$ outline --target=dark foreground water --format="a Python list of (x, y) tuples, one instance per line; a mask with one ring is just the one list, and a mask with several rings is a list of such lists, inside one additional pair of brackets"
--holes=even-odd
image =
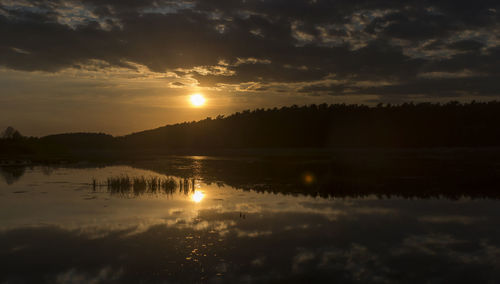
[[(109, 166), (98, 168), (74, 168), (36, 166), (22, 169), (3, 168), (3, 178), (0, 182), (0, 283), (179, 283), (202, 282), (217, 283), (292, 282), (315, 283), (498, 283), (500, 279), (500, 202), (496, 199), (461, 197), (453, 199), (437, 195), (425, 199), (417, 197), (409, 199), (396, 196), (383, 197), (368, 193), (358, 197), (333, 195), (329, 197), (305, 193), (288, 194), (272, 192), (272, 183), (263, 190), (254, 191), (252, 187), (262, 188), (264, 181), (246, 186), (246, 190), (233, 188), (222, 181), (206, 183), (208, 178), (194, 174), (189, 177), (186, 187), (168, 191), (113, 190), (104, 184), (108, 177), (165, 176), (153, 171), (126, 166)], [(306, 183), (314, 181), (314, 176), (308, 177), (306, 173), (302, 178)], [(176, 180), (184, 183), (183, 178), (172, 176)], [(186, 170), (196, 172), (196, 166)], [(94, 177), (97, 182), (96, 186), (91, 185)]]

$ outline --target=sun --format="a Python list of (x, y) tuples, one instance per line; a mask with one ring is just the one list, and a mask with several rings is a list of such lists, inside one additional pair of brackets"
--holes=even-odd
[(196, 107), (200, 107), (204, 105), (206, 101), (206, 99), (202, 96), (204, 95), (198, 94), (194, 94), (190, 96), (190, 101), (192, 105)]

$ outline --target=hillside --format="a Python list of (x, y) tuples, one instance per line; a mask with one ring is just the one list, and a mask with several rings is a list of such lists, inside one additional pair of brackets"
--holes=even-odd
[(200, 121), (175, 124), (118, 137), (100, 133), (74, 133), (54, 135), (37, 138), (19, 135), (0, 139), (0, 156), (33, 155), (52, 156), (56, 155), (77, 156), (104, 156), (112, 154), (145, 152), (150, 153), (204, 153), (226, 149), (331, 148), (365, 148), (376, 147), (399, 148), (468, 147), (491, 147), (500, 146), (500, 102), (496, 102), (462, 104), (455, 102), (444, 104), (432, 104), (428, 103), (393, 105), (380, 105), (373, 107), (362, 105), (321, 105), (297, 106), (269, 109), (246, 110), (226, 117), (208, 118)]
[(360, 105), (314, 105), (300, 107), (296, 106), (270, 109), (247, 110), (227, 117), (209, 118), (202, 121), (170, 125), (117, 138), (126, 147), (162, 148), (175, 149), (185, 148), (189, 149), (236, 148), (286, 148), (306, 147), (310, 148), (339, 147), (461, 147), (496, 146), (500, 145), (500, 102), (462, 104), (452, 102), (444, 105), (425, 103), (420, 104), (382, 105), (371, 107)]

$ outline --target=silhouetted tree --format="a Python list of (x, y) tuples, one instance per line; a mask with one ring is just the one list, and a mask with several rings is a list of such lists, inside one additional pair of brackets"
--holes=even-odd
[(337, 104), (333, 105), (323, 104), (319, 105), (283, 107), (279, 109), (267, 109), (245, 110), (223, 118), (207, 119), (196, 122), (175, 124), (133, 134), (118, 138), (119, 142), (126, 148), (197, 149), (244, 148), (310, 147), (446, 147), (467, 146), (472, 147), (500, 145), (500, 102), (462, 104), (456, 101), (445, 104), (419, 103), (406, 103), (401, 105), (381, 104), (374, 106)]
[(11, 127), (1, 135), (7, 139), (0, 139), (0, 154), (6, 155), (35, 153), (50, 157), (60, 154), (68, 156), (101, 157), (113, 153), (121, 154), (142, 153), (188, 153), (214, 151), (225, 149), (327, 148), (348, 147), (430, 148), (435, 147), (485, 147), (500, 146), (500, 101), (484, 102), (460, 103), (455, 101), (444, 104), (422, 103), (406, 103), (399, 105), (381, 104), (371, 107), (365, 105), (327, 104), (248, 110), (241, 111), (228, 116), (219, 116), (198, 121), (180, 123), (118, 137), (114, 137), (100, 133), (76, 133), (53, 135), (40, 138), (24, 138), (14, 143), (12, 138), (23, 137)]
[(18, 139), (22, 138), (22, 136), (19, 131), (10, 126), (9, 125), (0, 135), (0, 139)]

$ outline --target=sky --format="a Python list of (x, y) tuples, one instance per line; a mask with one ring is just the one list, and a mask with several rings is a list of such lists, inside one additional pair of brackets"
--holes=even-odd
[[(66, 132), (102, 132), (119, 135), (185, 121), (191, 121), (248, 109), (324, 103), (350, 103), (365, 104), (414, 102), (487, 101), (500, 99), (500, 1), (422, 0), (409, 1), (395, 0), (275, 0), (196, 0), (190, 1), (132, 0), (0, 0), (0, 127), (13, 126), (23, 134), (37, 136)], [(204, 107), (193, 107), (189, 102), (189, 95), (200, 92), (207, 99)]]

